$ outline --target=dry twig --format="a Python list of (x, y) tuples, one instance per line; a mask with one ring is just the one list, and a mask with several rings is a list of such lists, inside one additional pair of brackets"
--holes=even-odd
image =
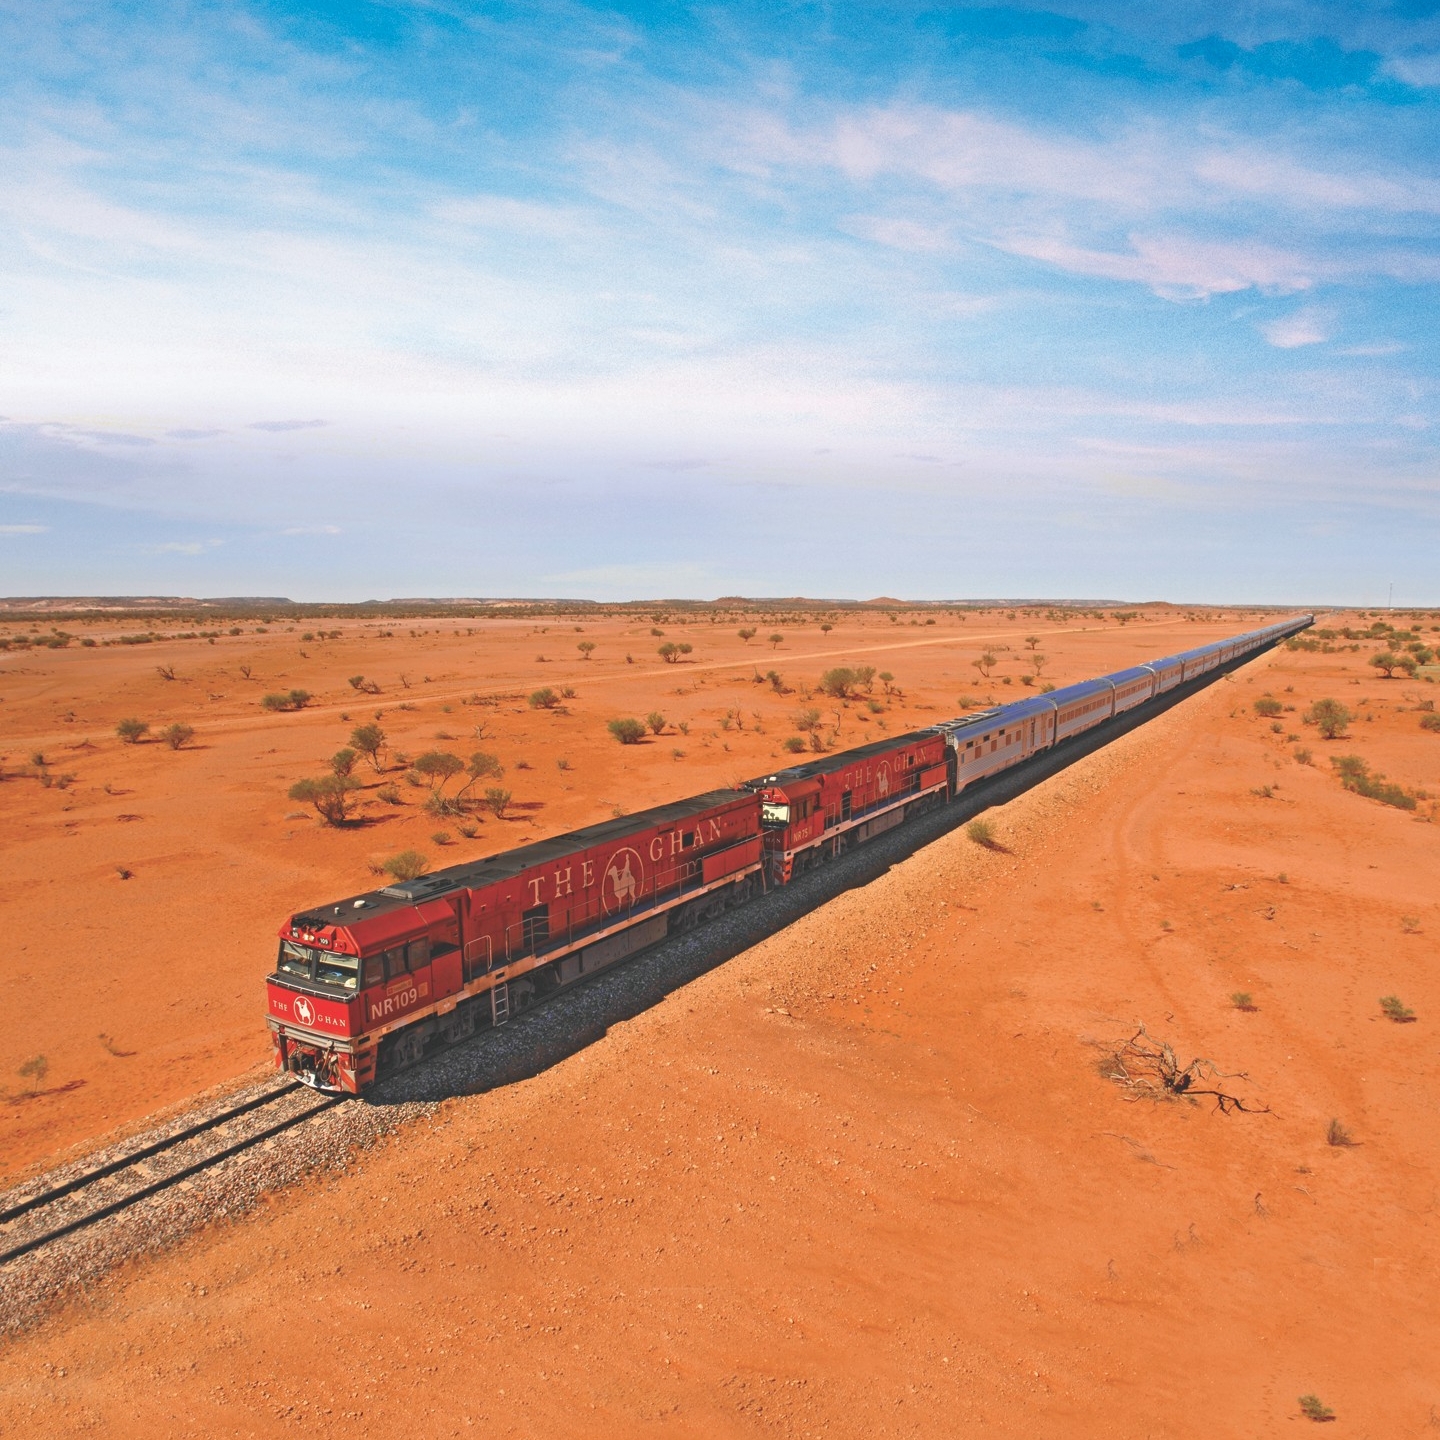
[(1221, 1072), (1210, 1060), (1197, 1057), (1182, 1067), (1170, 1042), (1154, 1041), (1142, 1024), (1130, 1038), (1118, 1046), (1102, 1064), (1102, 1073), (1131, 1092), (1133, 1098), (1176, 1099), (1195, 1100), (1202, 1096), (1214, 1098), (1220, 1113), (1271, 1113), (1270, 1107), (1255, 1105), (1220, 1087), (1220, 1082), (1232, 1079), (1249, 1080), (1247, 1074)]

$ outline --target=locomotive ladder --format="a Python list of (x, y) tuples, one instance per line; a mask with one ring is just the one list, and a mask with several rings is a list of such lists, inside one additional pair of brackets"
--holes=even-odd
[(497, 1028), (505, 1024), (509, 1020), (510, 1011), (508, 993), (508, 982), (500, 982), (493, 986), (490, 993), (492, 1002), (492, 1023)]

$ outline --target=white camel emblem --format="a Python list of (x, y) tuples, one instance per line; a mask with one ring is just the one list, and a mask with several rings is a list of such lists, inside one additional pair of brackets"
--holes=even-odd
[[(613, 858), (605, 875), (614, 896), (616, 906), (627, 903), (633, 903), (638, 896), (639, 888), (638, 880), (630, 861), (634, 852), (626, 848)], [(623, 870), (619, 862), (623, 859)]]

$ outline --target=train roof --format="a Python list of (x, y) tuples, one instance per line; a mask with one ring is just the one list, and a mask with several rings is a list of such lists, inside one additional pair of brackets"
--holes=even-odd
[(527, 870), (595, 846), (651, 829), (680, 823), (736, 801), (754, 799), (748, 790), (721, 789), (644, 810), (536, 841), (492, 856), (461, 864), (302, 912), (325, 924), (347, 923), (380, 914), (400, 906), (422, 902), (461, 888), (480, 888), (510, 879)]
[(859, 747), (838, 752), (746, 782), (750, 788), (760, 788), (777, 783), (798, 781), (835, 772), (857, 762), (892, 751), (907, 744), (920, 742), (933, 737), (933, 727), (894, 736)]

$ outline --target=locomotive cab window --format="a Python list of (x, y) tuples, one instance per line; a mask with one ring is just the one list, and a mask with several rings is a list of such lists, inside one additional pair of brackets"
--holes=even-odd
[(348, 990), (355, 990), (358, 984), (360, 963), (358, 956), (335, 953), (319, 952), (316, 957), (316, 978), (320, 983)]
[(412, 971), (422, 968), (430, 962), (430, 939), (426, 937), (418, 940), (410, 941), (406, 948), (408, 969)]
[(782, 828), (789, 825), (790, 817), (790, 808), (788, 804), (768, 801), (762, 801), (761, 816), (762, 824), (771, 827)]
[(368, 987), (382, 983), (385, 977), (384, 956), (380, 954), (366, 957), (363, 962), (363, 985)]
[(312, 966), (315, 952), (308, 947), (289, 940), (281, 941), (277, 967), (279, 973), (307, 979), (312, 978)]

